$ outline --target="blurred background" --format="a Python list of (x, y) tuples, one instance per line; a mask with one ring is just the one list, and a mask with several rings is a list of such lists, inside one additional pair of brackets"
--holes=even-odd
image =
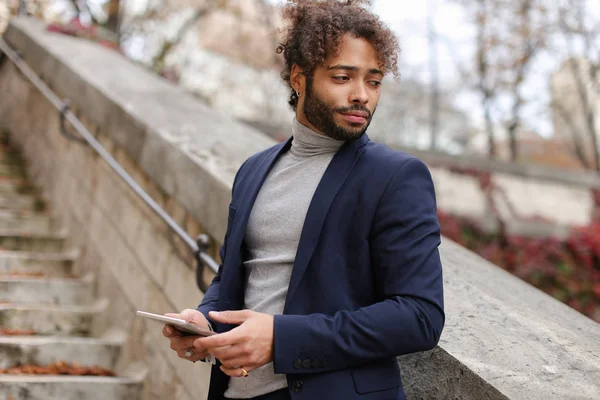
[[(399, 83), (390, 79), (384, 86), (382, 100), (368, 135), (392, 147), (418, 153), (432, 168), (438, 192), (442, 233), (600, 322), (600, 185), (587, 185), (583, 196), (567, 181), (584, 177), (596, 182), (600, 166), (600, 0), (374, 0), (371, 7), (399, 36), (402, 48)], [(0, 33), (11, 15), (26, 13), (48, 21), (48, 30), (78, 36), (112, 48), (200, 98), (218, 112), (253, 126), (279, 141), (288, 138), (293, 114), (286, 103), (288, 92), (279, 78), (282, 60), (275, 52), (280, 24), (277, 0), (0, 0)], [(528, 186), (501, 178), (509, 170), (514, 171), (516, 165), (522, 176), (531, 166), (566, 183), (560, 187), (528, 182)], [(444, 170), (436, 171), (435, 166), (443, 159)], [(466, 190), (474, 182), (477, 192)], [(481, 202), (484, 212), (475, 212)]]
[[(597, 142), (598, 75), (597, 71), (600, 49), (600, 2), (593, 0), (431, 0), (420, 2), (389, 0), (373, 0), (372, 9), (401, 37), (401, 82), (387, 82), (378, 117), (369, 132), (371, 137), (396, 145), (435, 150), (452, 154), (473, 154), (507, 160), (539, 163), (574, 169), (599, 170)], [(288, 136), (291, 114), (285, 102), (287, 93), (282, 84), (277, 85), (281, 59), (274, 51), (278, 41), (277, 29), (280, 25), (277, 0), (22, 0), (0, 0), (0, 31), (5, 28), (9, 15), (23, 10), (51, 22), (66, 24), (71, 33), (113, 43), (128, 57), (152, 69), (202, 98), (219, 111), (260, 127), (265, 132), (280, 139)], [(91, 32), (90, 24), (106, 28), (99, 32)]]

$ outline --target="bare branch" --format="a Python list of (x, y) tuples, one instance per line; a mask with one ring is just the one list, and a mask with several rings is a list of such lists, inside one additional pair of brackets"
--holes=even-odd
[(228, 2), (227, 0), (215, 0), (208, 3), (202, 8), (195, 9), (193, 13), (182, 25), (175, 35), (171, 40), (165, 40), (160, 50), (153, 60), (152, 65), (154, 70), (159, 72), (163, 69), (165, 60), (167, 56), (174, 47), (179, 44), (189, 30), (196, 25), (198, 21), (210, 13), (214, 11), (215, 8), (223, 8), (227, 6)]
[(573, 146), (573, 150), (575, 155), (585, 169), (589, 169), (592, 167), (589, 162), (585, 154), (584, 149), (584, 144), (582, 140), (582, 136), (578, 129), (576, 124), (571, 114), (564, 107), (560, 102), (553, 102), (552, 104), (554, 109), (558, 111), (558, 113), (561, 118), (570, 129)]

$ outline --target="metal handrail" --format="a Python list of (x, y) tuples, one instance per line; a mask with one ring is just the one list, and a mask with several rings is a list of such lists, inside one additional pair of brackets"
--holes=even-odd
[[(219, 265), (207, 252), (210, 241), (208, 235), (202, 234), (194, 241), (142, 188), (124, 169), (116, 160), (96, 139), (70, 109), (69, 100), (61, 100), (29, 67), (11, 47), (0, 37), (0, 63), (2, 59), (2, 53), (12, 61), (19, 70), (48, 100), (60, 113), (60, 132), (69, 139), (86, 144), (93, 148), (126, 183), (169, 227), (175, 233), (186, 243), (193, 253), (197, 262), (196, 279), (199, 289), (206, 293), (208, 287), (204, 284), (203, 273), (206, 264), (213, 272), (217, 273)], [(65, 121), (69, 122), (77, 132), (79, 137), (68, 132), (65, 125)]]

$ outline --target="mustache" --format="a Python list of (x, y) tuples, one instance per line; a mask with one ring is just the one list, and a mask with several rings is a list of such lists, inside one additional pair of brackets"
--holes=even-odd
[(367, 113), (368, 115), (368, 119), (371, 119), (372, 115), (372, 111), (367, 108), (363, 106), (357, 105), (353, 105), (355, 106), (347, 107), (343, 107), (335, 108), (334, 111), (342, 113), (348, 113), (353, 111), (357, 111)]

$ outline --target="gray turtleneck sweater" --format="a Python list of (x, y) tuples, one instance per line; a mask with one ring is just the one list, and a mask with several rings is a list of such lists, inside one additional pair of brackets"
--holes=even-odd
[[(344, 142), (321, 135), (294, 120), (293, 131), (293, 140), (290, 150), (281, 156), (268, 175), (257, 197), (249, 218), (245, 239), (248, 255), (244, 263), (246, 274), (245, 309), (273, 315), (282, 314), (301, 233), (310, 202), (324, 173), (335, 154)], [(247, 378), (231, 378), (224, 397), (231, 398), (251, 398), (287, 387), (286, 375), (274, 373), (273, 364), (271, 363), (252, 371)]]

